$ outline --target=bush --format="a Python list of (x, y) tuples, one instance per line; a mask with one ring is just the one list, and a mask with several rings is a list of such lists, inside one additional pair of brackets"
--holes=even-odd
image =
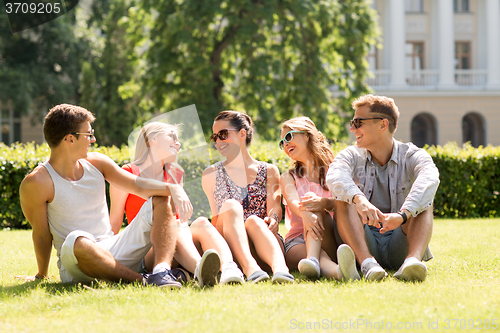
[[(476, 148), (466, 145), (459, 147), (453, 143), (440, 147), (426, 147), (440, 171), (441, 182), (434, 203), (435, 215), (439, 217), (456, 218), (499, 217), (500, 213), (499, 205), (500, 179), (500, 148), (492, 146)], [(47, 145), (17, 144), (8, 147), (0, 143), (0, 187), (2, 191), (0, 206), (0, 228), (27, 229), (29, 225), (22, 213), (19, 200), (19, 186), (23, 178), (39, 164), (48, 159), (50, 151)], [(179, 164), (185, 169), (185, 188), (195, 209), (193, 216), (210, 216), (210, 208), (201, 186), (201, 176), (204, 169), (211, 164), (223, 159), (218, 152), (206, 146), (184, 152), (179, 155)], [(290, 167), (291, 163), (288, 157), (280, 150), (275, 142), (254, 142), (250, 147), (249, 152), (255, 159), (275, 164), (282, 173)], [(122, 165), (130, 162), (128, 147), (97, 147), (90, 149), (110, 156), (117, 164)], [(335, 144), (332, 148), (335, 153), (346, 147), (341, 144)]]

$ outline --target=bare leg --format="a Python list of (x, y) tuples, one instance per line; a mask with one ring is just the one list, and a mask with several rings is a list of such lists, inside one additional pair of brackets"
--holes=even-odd
[(243, 219), (243, 209), (240, 203), (232, 199), (228, 199), (222, 206), (217, 221), (217, 230), (221, 232), (229, 247), (241, 266), (243, 271), (247, 277), (261, 269), (254, 258), (252, 256), (250, 251), (247, 233)]
[(340, 277), (338, 271), (338, 265), (334, 262), (332, 260), (327, 253), (323, 250), (321, 250), (319, 261), (320, 262), (321, 274), (325, 276), (326, 278), (331, 279), (335, 279), (340, 280)]
[(261, 219), (254, 215), (249, 217), (245, 223), (245, 227), (249, 237), (254, 245), (258, 255), (261, 259), (271, 267), (273, 273), (280, 272), (288, 272), (288, 268), (286, 265), (283, 253), (275, 236), (269, 229), (266, 223)]
[(408, 247), (408, 251), (407, 258), (411, 257), (415, 257), (420, 260), (421, 260), (424, 253), (430, 241), (432, 235), (433, 227), (433, 209), (431, 206), (430, 208), (421, 213), (415, 217), (409, 217), (407, 223), (402, 226), (402, 231), (407, 235)]
[(204, 217), (200, 217), (193, 222), (190, 227), (191, 232), (193, 241), (197, 247), (198, 243), (203, 251), (206, 251), (208, 249), (213, 249), (217, 251), (221, 259), (222, 265), (229, 262), (233, 262), (233, 257), (230, 249), (228, 245), (224, 239), (221, 235), (211, 223)]
[(365, 238), (364, 230), (364, 226), (360, 219), (355, 207), (356, 206), (341, 201), (335, 200), (335, 216), (339, 233), (344, 242), (351, 247), (360, 265), (366, 258), (373, 258), (368, 249)]
[(175, 260), (187, 270), (192, 273), (194, 273), (196, 266), (196, 264), (201, 258), (200, 254), (197, 249), (193, 242), (193, 236), (187, 223), (183, 223), (177, 222), (177, 231), (178, 229), (177, 237), (176, 250), (174, 256)]
[(154, 253), (154, 264), (165, 263), (170, 265), (175, 251), (177, 234), (175, 227), (176, 220), (172, 208), (170, 197), (153, 197), (152, 204), (153, 202), (153, 222), (151, 230), (151, 242)]

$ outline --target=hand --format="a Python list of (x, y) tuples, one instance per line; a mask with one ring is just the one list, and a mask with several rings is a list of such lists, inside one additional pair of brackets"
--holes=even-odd
[(15, 276), (15, 279), (23, 280), (23, 282), (32, 282), (37, 280), (41, 280), (35, 277), (35, 275), (21, 275), (19, 276)]
[(384, 214), (385, 218), (382, 223), (382, 228), (380, 229), (380, 233), (382, 234), (388, 231), (393, 230), (397, 228), (401, 225), (403, 221), (403, 217), (400, 214), (396, 213), (390, 213), (388, 214)]
[(193, 211), (193, 208), (189, 199), (182, 186), (175, 184), (167, 184), (170, 190), (171, 196), (172, 198), (181, 222), (187, 222), (192, 215)]
[(370, 203), (366, 197), (360, 195), (356, 197), (356, 209), (358, 213), (361, 217), (363, 223), (375, 227), (380, 228), (380, 222), (384, 222), (385, 218), (384, 214), (376, 207), (371, 203)]
[(314, 213), (306, 211), (305, 211), (300, 215), (302, 215), (302, 219), (304, 227), (304, 235), (307, 235), (307, 232), (311, 232), (315, 240), (323, 240), (323, 231), (325, 230), (323, 224), (322, 220)]
[(303, 211), (310, 211), (317, 212), (322, 210), (326, 208), (325, 207), (322, 196), (321, 198), (313, 192), (307, 192), (302, 198), (301, 196), (301, 201), (299, 204), (299, 209)]
[(269, 230), (275, 234), (277, 234), (279, 230), (279, 223), (274, 218), (270, 217), (265, 217), (264, 220), (268, 226)]

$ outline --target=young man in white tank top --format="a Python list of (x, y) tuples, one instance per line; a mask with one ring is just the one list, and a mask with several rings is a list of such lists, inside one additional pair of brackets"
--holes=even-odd
[[(172, 206), (176, 207), (182, 221), (186, 221), (192, 216), (192, 205), (181, 186), (138, 177), (123, 170), (107, 156), (99, 153), (88, 153), (88, 148), (95, 140), (91, 124), (95, 119), (91, 112), (83, 108), (67, 104), (61, 104), (51, 109), (44, 121), (44, 134), (51, 151), (49, 160), (36, 168), (22, 182), (20, 188), (20, 199), (23, 212), (33, 229), (33, 239), (38, 268), (37, 275), (25, 276), (25, 280), (43, 279), (47, 277), (52, 245), (57, 249), (59, 273), (63, 282), (86, 282), (98, 279), (113, 281), (136, 282), (170, 288), (180, 288), (181, 284), (171, 275), (170, 268), (176, 243), (175, 216)], [(105, 194), (105, 180), (117, 187), (144, 198), (149, 198), (140, 211), (136, 222), (117, 235), (112, 235)], [(154, 250), (155, 266), (152, 274), (142, 275), (136, 272), (136, 268), (151, 246)]]

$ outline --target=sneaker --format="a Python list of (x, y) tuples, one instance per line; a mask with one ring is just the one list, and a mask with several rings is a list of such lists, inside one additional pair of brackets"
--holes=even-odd
[(298, 269), (300, 273), (304, 274), (307, 278), (312, 279), (316, 279), (320, 277), (320, 267), (318, 259), (314, 257), (309, 257), (311, 258), (305, 258), (299, 261), (298, 265)]
[(380, 281), (387, 276), (387, 274), (385, 270), (376, 262), (368, 262), (362, 266), (361, 270), (364, 276), (367, 281)]
[(220, 283), (222, 285), (230, 283), (231, 284), (242, 284), (245, 282), (244, 280), (242, 271), (239, 269), (235, 262), (229, 262), (223, 265), (222, 264)]
[(294, 282), (294, 277), (290, 273), (284, 272), (276, 272), (275, 274), (274, 272), (272, 279), (272, 283), (290, 283)]
[(427, 269), (426, 265), (415, 257), (411, 257), (406, 259), (404, 263), (394, 275), (394, 277), (401, 280), (417, 282), (422, 282), (426, 279), (427, 275)]
[(360, 280), (360, 277), (356, 267), (356, 263), (355, 256), (351, 248), (347, 244), (343, 244), (338, 247), (337, 251), (338, 269), (340, 277), (340, 280)]
[(173, 277), (169, 270), (167, 270), (154, 274), (143, 274), (143, 284), (147, 286), (155, 286), (163, 288), (179, 289), (183, 286), (179, 282), (175, 281), (175, 277)]
[(269, 279), (269, 275), (264, 271), (262, 270), (258, 270), (252, 274), (247, 278), (247, 282), (255, 283), (267, 281)]
[(178, 282), (182, 283), (186, 283), (190, 281), (191, 279), (189, 272), (181, 268), (176, 268), (171, 270), (171, 273)]
[(198, 280), (198, 285), (202, 288), (205, 286), (214, 286), (217, 282), (217, 275), (219, 271), (221, 263), (220, 258), (217, 252), (213, 249), (209, 249), (204, 252), (202, 257), (196, 266), (194, 274), (195, 279)]

